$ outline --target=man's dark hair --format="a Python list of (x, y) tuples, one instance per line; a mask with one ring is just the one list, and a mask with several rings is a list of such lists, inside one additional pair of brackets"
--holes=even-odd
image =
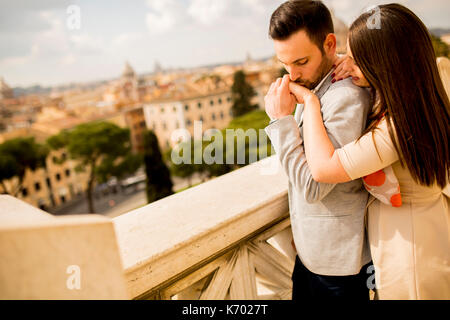
[(326, 38), (329, 33), (334, 33), (334, 28), (331, 14), (327, 7), (320, 1), (302, 0), (290, 0), (280, 5), (271, 16), (269, 31), (269, 36), (274, 40), (286, 40), (293, 34), (301, 30), (304, 30), (312, 42), (316, 44), (323, 53), (323, 44)]

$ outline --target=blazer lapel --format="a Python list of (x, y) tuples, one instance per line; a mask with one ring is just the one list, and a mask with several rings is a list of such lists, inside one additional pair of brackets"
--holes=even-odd
[[(327, 91), (331, 85), (331, 72), (327, 77), (327, 78), (320, 87), (315, 93), (319, 99), (319, 101), (322, 97)], [(297, 123), (299, 128), (302, 129), (303, 121), (303, 115), (304, 105), (302, 104), (297, 104), (297, 105), (294, 117)]]

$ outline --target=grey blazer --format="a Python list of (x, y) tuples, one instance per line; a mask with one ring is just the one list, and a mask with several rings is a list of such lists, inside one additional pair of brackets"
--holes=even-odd
[[(340, 184), (332, 184), (318, 183), (313, 179), (306, 160), (302, 137), (303, 122), (302, 121), (303, 105), (297, 105), (295, 116), (289, 115), (275, 121), (265, 128), (282, 167), (289, 179), (288, 194), (292, 231), (298, 255), (304, 265), (313, 273), (324, 275), (353, 275), (359, 273), (362, 267), (371, 260), (368, 242), (366, 236), (364, 219), (368, 195), (360, 179)], [(348, 79), (331, 84), (332, 77), (328, 76), (316, 93), (320, 100), (323, 119), (329, 136), (335, 148), (339, 148), (357, 139), (365, 128), (367, 115), (370, 108), (370, 98), (367, 90), (356, 86)]]

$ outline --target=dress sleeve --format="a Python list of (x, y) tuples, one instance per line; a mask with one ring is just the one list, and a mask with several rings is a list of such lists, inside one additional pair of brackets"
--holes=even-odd
[(399, 158), (388, 131), (386, 120), (381, 121), (376, 130), (372, 133), (370, 132), (363, 136), (359, 141), (355, 141), (348, 144), (341, 148), (336, 150), (342, 165), (349, 176), (352, 180), (357, 179), (375, 172), (387, 167), (399, 160)]

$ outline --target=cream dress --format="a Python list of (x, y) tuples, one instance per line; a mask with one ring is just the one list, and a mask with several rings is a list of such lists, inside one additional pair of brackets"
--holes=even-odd
[[(376, 295), (380, 299), (450, 299), (450, 215), (449, 211), (450, 199), (438, 186), (430, 187), (422, 186), (414, 182), (407, 168), (400, 165), (399, 158), (388, 132), (386, 120), (379, 124), (374, 136), (367, 134), (357, 142), (350, 143), (337, 151), (341, 162), (348, 175), (354, 180), (382, 169), (391, 165), (399, 181), (403, 206), (396, 208), (382, 203), (373, 197), (369, 200), (367, 228), (371, 252), (375, 270)], [(375, 139), (381, 159), (378, 155), (374, 143)]]

